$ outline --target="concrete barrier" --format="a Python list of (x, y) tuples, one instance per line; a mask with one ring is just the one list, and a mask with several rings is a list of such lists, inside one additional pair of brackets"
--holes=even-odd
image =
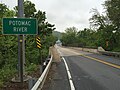
[(99, 49), (93, 49), (87, 48), (83, 48), (83, 51), (85, 51), (93, 53), (99, 53), (98, 50)]
[(110, 56), (119, 57), (120, 57), (120, 53), (119, 52), (115, 52), (105, 51), (102, 47), (98, 47), (98, 49), (85, 48), (73, 47), (68, 47), (70, 48), (83, 51), (94, 53), (106, 55)]
[(74, 47), (68, 47), (70, 48), (83, 51), (94, 53), (99, 53), (98, 50), (99, 49), (94, 49), (86, 48)]
[(119, 52), (115, 52), (105, 51), (100, 51), (98, 52), (104, 55), (112, 56), (116, 57), (120, 57), (120, 53)]

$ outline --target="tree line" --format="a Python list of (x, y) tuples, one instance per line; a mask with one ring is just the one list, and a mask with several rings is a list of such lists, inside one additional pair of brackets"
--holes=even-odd
[[(38, 35), (41, 39), (41, 49), (42, 55), (40, 55), (39, 50), (37, 47), (36, 42), (36, 35), (25, 35), (25, 46), (26, 64), (26, 68), (25, 68), (27, 73), (31, 73), (30, 72), (35, 70), (39, 67), (36, 66), (39, 65), (41, 61), (40, 60), (41, 57), (39, 56), (42, 56), (42, 60), (45, 60), (47, 58), (49, 51), (49, 47), (54, 44), (56, 39), (52, 34), (52, 33), (55, 29), (55, 25), (51, 24), (48, 22), (47, 21), (46, 12), (41, 11), (39, 10), (37, 11), (35, 7), (35, 4), (30, 1), (26, 0), (25, 2), (24, 0), (24, 14), (25, 18), (37, 18), (38, 24)], [(16, 6), (15, 5), (14, 10), (10, 10), (4, 3), (0, 3), (0, 86), (2, 86), (4, 82), (5, 82), (10, 79), (16, 74), (17, 74), (18, 56), (18, 42), (17, 35), (3, 35), (2, 32), (2, 18), (7, 17), (17, 17), (18, 15), (18, 6)]]
[(105, 50), (112, 51), (120, 52), (120, 16), (119, 18), (120, 12), (120, 0), (106, 0), (103, 5), (105, 12), (101, 14), (97, 9), (92, 9), (92, 16), (89, 20), (90, 24), (90, 28), (86, 28), (83, 30), (79, 30), (75, 27), (71, 27), (66, 29), (65, 32), (64, 34), (63, 32), (63, 36), (61, 40), (62, 40), (63, 45), (68, 46), (72, 46), (87, 47), (96, 48), (100, 46), (102, 46)]

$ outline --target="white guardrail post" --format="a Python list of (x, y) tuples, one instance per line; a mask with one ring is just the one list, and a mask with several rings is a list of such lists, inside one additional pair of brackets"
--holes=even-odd
[(41, 90), (43, 86), (48, 73), (51, 66), (52, 60), (53, 60), (53, 56), (52, 54), (49, 62), (42, 74), (35, 84), (32, 88), (31, 90), (37, 90), (39, 87), (39, 90)]

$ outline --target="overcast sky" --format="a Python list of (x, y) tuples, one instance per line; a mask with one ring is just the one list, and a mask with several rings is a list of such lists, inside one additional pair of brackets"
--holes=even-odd
[[(74, 26), (80, 30), (81, 30), (85, 28), (89, 28), (89, 18), (91, 17), (92, 13), (90, 13), (91, 9), (93, 8), (97, 8), (99, 12), (103, 13), (101, 12), (105, 11), (103, 10), (103, 6), (100, 4), (103, 4), (105, 0), (29, 0), (35, 4), (37, 10), (41, 10), (46, 12), (47, 17), (47, 21), (53, 24), (55, 24), (56, 28), (56, 30), (62, 32), (68, 27), (70, 27)], [(17, 5), (17, 1), (19, 0), (0, 0), (1, 2), (6, 4), (11, 9), (15, 6)]]

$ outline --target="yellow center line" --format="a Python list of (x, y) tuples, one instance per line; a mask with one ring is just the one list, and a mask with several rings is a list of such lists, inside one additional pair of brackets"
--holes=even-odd
[(117, 65), (107, 62), (104, 61), (99, 59), (88, 56), (84, 55), (80, 55), (82, 56), (96, 61), (107, 65), (111, 66), (115, 68), (120, 69), (120, 66), (118, 65)]

